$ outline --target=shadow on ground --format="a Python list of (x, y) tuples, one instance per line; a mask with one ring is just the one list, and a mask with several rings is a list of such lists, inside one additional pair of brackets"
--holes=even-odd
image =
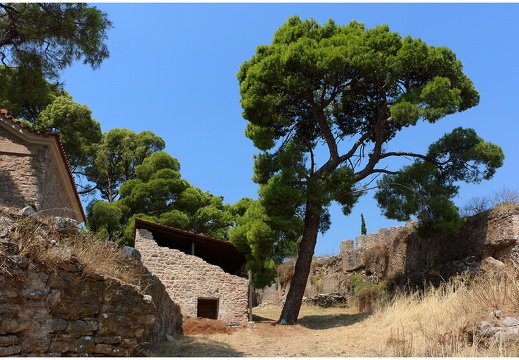
[(252, 316), (252, 321), (255, 322), (268, 323), (272, 323), (274, 326), (277, 320), (275, 320), (271, 318), (264, 317), (254, 314)]
[(297, 323), (303, 327), (308, 328), (314, 330), (321, 330), (352, 325), (365, 319), (372, 314), (368, 312), (363, 312), (365, 313), (353, 314), (322, 315), (314, 315), (304, 316), (299, 319)]
[(247, 354), (235, 350), (229, 347), (227, 344), (212, 340), (202, 337), (184, 336), (179, 339), (158, 344), (157, 346), (150, 350), (150, 355), (153, 357), (243, 357)]
[[(372, 314), (368, 312), (363, 312), (365, 313), (349, 314), (314, 315), (307, 315), (299, 318), (297, 324), (303, 327), (314, 330), (321, 330), (352, 325), (365, 319)], [(277, 324), (277, 319), (268, 318), (253, 314), (252, 321), (260, 323), (265, 323), (275, 325)]]

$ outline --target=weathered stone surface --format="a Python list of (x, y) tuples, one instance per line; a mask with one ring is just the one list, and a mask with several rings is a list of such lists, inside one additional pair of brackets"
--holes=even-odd
[[(501, 271), (504, 267), (513, 266), (519, 268), (519, 206), (505, 211), (498, 208), (467, 219), (459, 233), (454, 235), (444, 234), (427, 239), (419, 238), (415, 230), (417, 223), (410, 220), (405, 226), (382, 229), (378, 232), (360, 236), (354, 240), (346, 240), (341, 243), (340, 254), (328, 257), (324, 259), (316, 258), (312, 266), (305, 291), (305, 296), (309, 297), (321, 293), (337, 293), (347, 296), (351, 289), (349, 282), (352, 274), (359, 274), (369, 281), (376, 283), (389, 278), (397, 279), (397, 285), (421, 287), (424, 282), (436, 284), (457, 274), (464, 273), (474, 274), (484, 271)], [(277, 289), (273, 286), (258, 292), (259, 301), (282, 302), (289, 287), (289, 277), (280, 283)], [(338, 267), (330, 265), (337, 256), (342, 260)]]
[(482, 260), (480, 265), (483, 270), (488, 271), (497, 271), (502, 270), (505, 266), (506, 265), (502, 262), (493, 258), (494, 257), (486, 257), (486, 258)]
[(51, 327), (53, 332), (60, 332), (64, 331), (67, 327), (68, 326), (68, 322), (65, 320), (57, 318), (53, 318), (52, 320)]
[(69, 350), (69, 351), (74, 352), (81, 353), (85, 353), (89, 354), (94, 352), (95, 350), (95, 344), (94, 337), (92, 336), (85, 336), (74, 340), (70, 345)]
[[(181, 307), (183, 316), (197, 316), (198, 298), (205, 298), (218, 299), (218, 319), (228, 324), (247, 321), (248, 289), (247, 279), (227, 273), (220, 267), (208, 263), (196, 256), (186, 254), (179, 250), (158, 246), (150, 232), (139, 228), (136, 233), (135, 246), (141, 255), (143, 264), (164, 284), (171, 298), (178, 302)], [(152, 296), (152, 304), (159, 300)], [(155, 319), (160, 322), (160, 316)]]
[[(17, 246), (4, 245), (9, 240), (5, 237), (0, 244), (0, 261), (3, 265), (0, 269), (0, 356), (92, 356), (96, 355), (121, 356), (133, 356), (145, 346), (161, 341), (165, 341), (167, 336), (181, 335), (182, 318), (179, 306), (172, 301), (163, 284), (138, 262), (143, 287), (125, 284), (113, 277), (88, 273), (83, 273), (83, 267), (71, 252), (65, 258), (69, 266), (60, 266), (56, 263), (48, 264), (17, 254)], [(136, 261), (133, 257), (127, 261)], [(3, 224), (0, 220), (0, 231)]]
[(501, 345), (511, 343), (515, 345), (519, 345), (519, 320), (516, 318), (507, 316), (503, 318), (503, 311), (496, 310), (488, 315), (488, 321), (485, 320), (480, 322), (477, 328), (476, 334), (483, 339), (489, 340)]
[(68, 322), (68, 324), (66, 328), (66, 333), (70, 334), (79, 335), (92, 335), (94, 330), (98, 328), (97, 322), (95, 325), (87, 323), (86, 321), (80, 320), (74, 320), (76, 321), (72, 321)]
[(95, 347), (95, 353), (104, 355), (111, 356), (113, 355), (114, 347), (110, 345), (106, 344), (97, 344)]
[(12, 345), (14, 346), (0, 347), (0, 357), (15, 355), (17, 355), (21, 353), (21, 347), (17, 345)]
[(502, 325), (506, 327), (519, 327), (519, 320), (513, 317), (507, 317), (502, 321)]
[(23, 208), (22, 208), (19, 213), (20, 216), (29, 216), (35, 218), (37, 214), (36, 210), (32, 207), (31, 206), (27, 206)]
[(305, 303), (326, 308), (330, 307), (334, 307), (345, 306), (347, 303), (347, 298), (340, 294), (317, 294), (313, 296), (306, 298)]
[(128, 246), (124, 246), (124, 251), (131, 257), (138, 261), (141, 261), (141, 256), (140, 252), (136, 249)]
[(113, 344), (117, 344), (121, 343), (122, 339), (122, 337), (118, 335), (116, 336), (96, 336), (95, 338), (95, 342), (98, 343), (102, 343), (111, 345)]
[(18, 344), (19, 340), (17, 336), (15, 335), (8, 335), (4, 336), (0, 336), (0, 346), (10, 346)]
[(94, 351), (96, 355), (117, 356), (127, 356), (131, 353), (127, 349), (123, 349), (119, 347), (109, 345), (105, 344), (97, 344), (95, 347), (95, 351)]
[(130, 338), (128, 339), (123, 339), (120, 345), (121, 347), (128, 348), (133, 348), (137, 346), (138, 344), (135, 338)]

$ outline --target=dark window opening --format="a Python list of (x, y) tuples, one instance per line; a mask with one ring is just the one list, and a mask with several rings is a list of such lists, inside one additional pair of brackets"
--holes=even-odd
[(218, 319), (218, 299), (206, 298), (200, 298), (198, 299), (197, 310), (197, 317), (199, 318)]

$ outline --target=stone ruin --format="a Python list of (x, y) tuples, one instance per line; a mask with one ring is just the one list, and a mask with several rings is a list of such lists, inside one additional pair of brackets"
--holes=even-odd
[[(149, 345), (181, 335), (182, 318), (179, 305), (173, 302), (167, 293), (163, 284), (154, 276), (132, 255), (128, 254), (127, 264), (135, 267), (136, 275), (140, 276), (141, 285), (133, 285), (111, 276), (85, 271), (85, 264), (81, 263), (71, 249), (60, 245), (59, 238), (48, 237), (49, 227), (34, 216), (13, 215), (1, 207), (0, 212), (0, 356), (65, 356), (69, 357), (84, 356), (139, 356)], [(13, 218), (35, 223), (35, 235), (53, 260), (52, 262), (39, 259), (27, 253), (23, 243), (18, 244), (11, 236), (19, 230)], [(56, 224), (65, 233), (79, 230), (69, 228), (66, 221), (56, 218)]]
[[(399, 226), (360, 236), (353, 240), (345, 240), (340, 244), (340, 254), (324, 257), (315, 257), (305, 291), (305, 301), (312, 303), (318, 298), (323, 298), (324, 294), (334, 294), (348, 297), (351, 292), (350, 277), (356, 274), (360, 274), (372, 282), (377, 283), (386, 279), (399, 277), (408, 284), (420, 286), (425, 282), (436, 284), (456, 274), (499, 269), (508, 265), (519, 267), (519, 206), (497, 206), (491, 210), (468, 218), (460, 231), (454, 235), (445, 234), (425, 239), (418, 236), (415, 230), (417, 223), (412, 221), (403, 226)], [(282, 302), (284, 297), (279, 295), (288, 292), (289, 281), (281, 279), (277, 291), (274, 286), (259, 292), (259, 301)]]

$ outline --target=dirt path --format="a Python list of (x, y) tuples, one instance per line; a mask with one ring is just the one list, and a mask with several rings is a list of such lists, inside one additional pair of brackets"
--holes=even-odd
[(366, 318), (367, 314), (358, 314), (349, 309), (323, 309), (311, 307), (303, 307), (297, 325), (291, 326), (284, 326), (274, 325), (274, 321), (279, 314), (280, 309), (255, 309), (254, 322), (237, 328), (230, 334), (224, 334), (192, 335), (162, 344), (153, 351), (153, 356), (196, 357), (216, 356), (221, 357), (331, 357), (369, 357), (378, 355), (376, 349), (380, 348), (374, 339), (366, 339), (366, 326), (362, 320)]

